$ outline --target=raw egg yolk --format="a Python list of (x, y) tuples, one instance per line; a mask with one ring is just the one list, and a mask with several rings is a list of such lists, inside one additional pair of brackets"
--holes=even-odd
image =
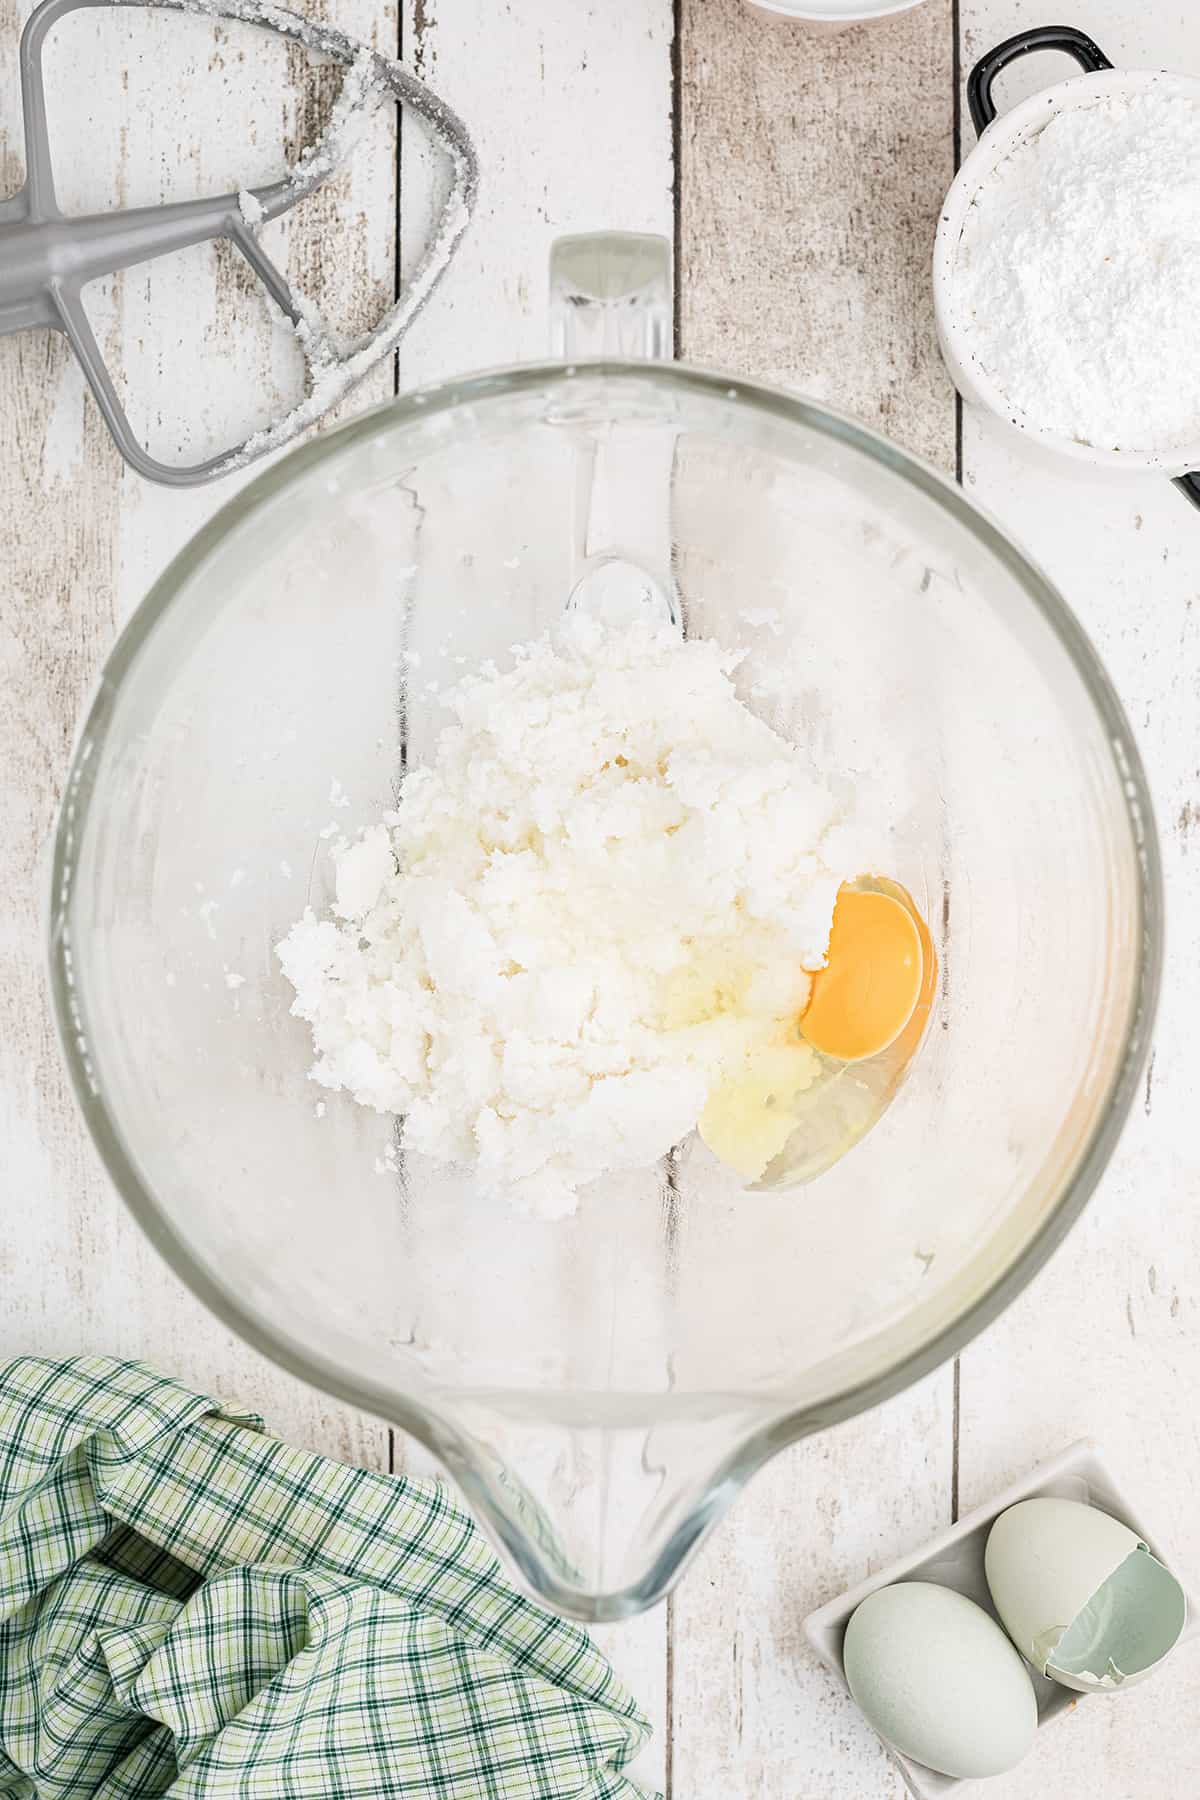
[(912, 1016), (922, 989), (923, 965), (921, 938), (916, 921), (900, 901), (883, 892), (843, 884), (834, 909), (826, 967), (814, 973), (810, 1000), (798, 1023), (801, 1036), (817, 1050), (839, 1061), (861, 1061), (883, 1051), (900, 1035)]

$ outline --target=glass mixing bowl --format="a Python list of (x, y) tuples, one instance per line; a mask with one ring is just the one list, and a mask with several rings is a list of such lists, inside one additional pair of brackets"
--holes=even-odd
[[(77, 1095), (112, 1178), (160, 1250), (210, 1307), (262, 1350), (317, 1386), (403, 1426), (437, 1454), (531, 1586), (557, 1608), (592, 1620), (629, 1614), (661, 1597), (706, 1529), (774, 1449), (890, 1396), (956, 1350), (1028, 1282), (1079, 1212), (1111, 1153), (1134, 1091), (1154, 1007), (1161, 937), (1159, 860), (1146, 784), (1126, 719), (1092, 648), (1055, 590), (952, 484), (873, 433), (799, 398), (669, 364), (607, 361), (485, 374), (392, 403), (295, 452), (234, 498), (161, 577), (118, 642), (81, 731), (54, 846), (51, 950), (56, 1011)], [(312, 1044), (272, 951), (305, 906), (331, 898), (330, 841), (378, 819), (435, 738), (438, 688), (630, 572), (693, 632), (745, 650), (741, 690), (771, 724), (887, 805), (897, 879), (915, 898), (935, 934), (941, 983), (932, 1024), (906, 1085), (870, 1135), (806, 1189), (749, 1193), (695, 1141), (644, 1172), (597, 1183), (565, 1221), (521, 1216), (456, 1175), (397, 1154), (394, 1124), (308, 1082)], [(662, 315), (621, 298), (633, 276), (602, 255), (618, 340)], [(566, 339), (587, 342), (587, 304)]]

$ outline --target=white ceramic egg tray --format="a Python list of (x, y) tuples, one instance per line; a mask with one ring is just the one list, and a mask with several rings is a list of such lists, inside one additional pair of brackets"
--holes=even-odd
[[(1081, 1440), (1040, 1466), (913, 1554), (887, 1567), (809, 1615), (804, 1622), (805, 1637), (842, 1686), (846, 1688), (842, 1651), (846, 1625), (859, 1604), (874, 1591), (902, 1580), (920, 1580), (954, 1588), (976, 1602), (998, 1623), (984, 1573), (984, 1551), (990, 1526), (998, 1515), (1021, 1500), (1045, 1496), (1073, 1499), (1097, 1507), (1125, 1523), (1183, 1585), (1188, 1615), (1180, 1644), (1200, 1630), (1200, 1602), (1183, 1581), (1179, 1568), (1118, 1484), (1094, 1440)], [(886, 1746), (899, 1766), (906, 1785), (915, 1800), (931, 1800), (979, 1784), (937, 1773)], [(1029, 1669), (1037, 1698), (1039, 1730), (1086, 1698)], [(1120, 1704), (1114, 1698), (1102, 1697), (1101, 1704)], [(1158, 1679), (1170, 1679), (1165, 1667)]]

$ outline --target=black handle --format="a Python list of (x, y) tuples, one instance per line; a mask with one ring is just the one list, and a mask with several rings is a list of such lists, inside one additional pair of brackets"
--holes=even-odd
[(967, 87), (968, 105), (977, 133), (981, 135), (998, 114), (992, 96), (992, 88), (996, 78), (1009, 64), (1030, 53), (1043, 50), (1058, 50), (1071, 55), (1085, 71), (1096, 72), (1112, 68), (1112, 64), (1092, 39), (1083, 32), (1070, 26), (1046, 26), (1022, 32), (1008, 39), (979, 60), (969, 76)]
[(1174, 484), (1184, 496), (1194, 506), (1200, 509), (1200, 472), (1191, 472), (1174, 479)]

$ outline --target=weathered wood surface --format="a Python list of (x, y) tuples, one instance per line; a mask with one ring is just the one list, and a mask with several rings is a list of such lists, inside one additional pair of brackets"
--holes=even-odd
[[(215, 1323), (152, 1252), (104, 1179), (74, 1110), (54, 1041), (45, 988), (42, 917), (48, 840), (78, 714), (113, 636), (159, 569), (231, 492), (227, 485), (178, 494), (150, 487), (123, 469), (62, 339), (27, 333), (0, 341), (0, 853), (0, 1129), (4, 1174), (0, 1352), (94, 1350), (141, 1357), (208, 1391), (243, 1399), (297, 1441), (376, 1467), (386, 1467), (387, 1432), (284, 1376)], [(68, 208), (147, 203), (266, 177), (311, 134), (316, 114), (299, 59), (245, 27), (214, 28), (201, 18), (76, 14), (51, 38), (46, 84), (60, 200)], [(132, 417), (163, 446), (211, 442), (229, 417), (238, 436), (249, 382), (278, 403), (261, 305), (240, 272), (206, 248), (119, 276), (95, 295), (94, 324), (106, 352), (129, 382)], [(383, 141), (356, 178), (370, 223), (358, 250), (302, 272), (322, 275), (331, 314), (365, 325), (393, 289), (394, 145)], [(0, 17), (0, 162), (6, 190), (23, 175), (14, 53), (27, 6), (5, 6)], [(338, 6), (339, 23), (386, 46), (396, 42), (395, 9), (355, 0)], [(390, 392), (391, 371), (383, 371), (374, 392)]]
[[(601, 1635), (659, 1727), (643, 1773), (675, 1795), (755, 1800), (900, 1800), (903, 1784), (874, 1739), (802, 1647), (799, 1624), (808, 1608), (921, 1540), (1045, 1453), (1086, 1431), (1101, 1438), (1191, 1572), (1200, 1569), (1200, 1437), (1191, 1403), (1200, 1373), (1192, 1101), (1197, 990), (1200, 638), (1193, 607), (1199, 523), (1167, 485), (1148, 481), (1115, 497), (1032, 466), (970, 414), (960, 434), (963, 479), (1061, 583), (1109, 662), (1146, 748), (1163, 831), (1173, 920), (1167, 988), (1145, 1102), (1097, 1199), (1048, 1272), (962, 1360), (883, 1410), (783, 1456), (753, 1484), (666, 1610)], [(681, 354), (790, 384), (861, 415), (948, 469), (956, 462), (956, 406), (934, 347), (926, 270), (934, 218), (956, 161), (954, 80), (989, 43), (1049, 16), (1030, 0), (935, 0), (887, 24), (828, 37), (755, 19), (737, 0), (511, 0), (328, 0), (339, 25), (404, 53), (472, 121), (486, 172), (479, 217), (459, 262), (401, 353), (403, 385), (543, 352), (546, 250), (558, 232), (608, 226), (677, 231)], [(407, 1460), (402, 1442), (283, 1376), (212, 1322), (148, 1249), (102, 1178), (67, 1095), (45, 1003), (41, 949), (43, 857), (76, 715), (114, 632), (155, 574), (229, 489), (167, 495), (124, 474), (61, 343), (34, 336), (0, 341), (0, 1128), (5, 1179), (0, 1237), (0, 1352), (89, 1348), (142, 1356), (206, 1388), (252, 1402), (294, 1439), (375, 1467)], [(134, 203), (256, 178), (311, 133), (319, 98), (295, 100), (298, 61), (196, 20), (112, 20), (138, 56), (97, 69), (85, 15), (65, 27), (52, 78), (63, 198), (74, 204)], [(252, 378), (280, 379), (256, 301), (240, 275), (197, 254), (186, 267), (132, 272), (98, 299), (97, 325), (147, 399), (144, 422), (170, 442), (168, 397), (190, 415), (196, 444), (241, 406)], [(1189, 1649), (1167, 1675), (1114, 1702), (1083, 1704), (1014, 1776), (991, 1785), (997, 1800), (1082, 1792), (1151, 1800), (1193, 1791), (1200, 1658)], [(356, 251), (318, 258), (293, 234), (292, 261), (337, 318), (366, 320), (393, 289), (395, 153), (386, 130), (355, 164)], [(1200, 24), (1188, 6), (1079, 0), (1071, 14), (1116, 60), (1200, 70)], [(20, 179), (14, 48), (25, 4), (0, 3), (0, 187)], [(410, 254), (427, 209), (423, 156), (404, 134), (404, 249)]]
[[(985, 422), (968, 413), (962, 429), (962, 478), (1057, 580), (1099, 645), (1126, 701), (1148, 760), (1164, 841), (1171, 927), (1166, 988), (1145, 1102), (1084, 1221), (1038, 1281), (960, 1361), (910, 1396), (776, 1462), (753, 1487), (674, 1601), (674, 1762), (678, 1792), (694, 1792), (706, 1777), (723, 1791), (751, 1795), (898, 1797), (904, 1787), (871, 1735), (804, 1650), (798, 1624), (808, 1608), (914, 1544), (1080, 1434), (1099, 1437), (1188, 1571), (1200, 1565), (1193, 1498), (1200, 1475), (1200, 1444), (1191, 1403), (1200, 1374), (1195, 1287), (1197, 1157), (1188, 1123), (1195, 1085), (1197, 750), (1200, 649), (1194, 615), (1197, 521), (1166, 483), (1150, 479), (1127, 490), (1093, 489), (1031, 463)], [(953, 465), (954, 407), (932, 344), (926, 269), (936, 209), (953, 167), (953, 19), (936, 1), (894, 24), (819, 41), (769, 25), (741, 32), (734, 0), (694, 6), (683, 48), (683, 355), (755, 368), (854, 411), (935, 460)], [(1190, 1646), (1169, 1673), (1110, 1704), (1088, 1701), (1046, 1735), (1020, 1770), (988, 1785), (1000, 1800), (1085, 1792), (1145, 1800), (1194, 1788), (1200, 1660)], [(1119, 63), (1200, 71), (1200, 22), (1184, 7), (1133, 8), (1119, 0), (1093, 0), (1070, 14)], [(1028, 0), (962, 0), (958, 54), (963, 72), (991, 45), (1050, 16)], [(1072, 70), (1054, 58), (1013, 73), (1002, 93), (1010, 100)]]
[[(548, 354), (548, 256), (558, 235), (610, 227), (671, 233), (673, 221), (671, 118), (671, 0), (572, 0), (569, 6), (514, 4), (498, 8), (489, 0), (405, 0), (405, 58), (471, 123), (483, 169), (480, 210), (441, 291), (400, 350), (403, 386), (438, 380), (469, 369), (543, 358)], [(654, 1738), (637, 1771), (646, 1784), (661, 1788), (667, 1783), (667, 1648), (665, 1608), (597, 1634), (654, 1723)], [(402, 220), (411, 241), (418, 238), (428, 214), (424, 156), (410, 156), (405, 138)]]
[[(1016, 455), (997, 429), (970, 412), (964, 418), (963, 461), (967, 491), (992, 510), (1060, 586), (1097, 645), (1123, 698), (1146, 759), (1163, 846), (1168, 909), (1167, 966), (1149, 1077), (1117, 1156), (1079, 1225), (1039, 1279), (962, 1359), (959, 1477), (963, 1508), (977, 1504), (1043, 1455), (1086, 1433), (1098, 1438), (1187, 1572), (1200, 1571), (1200, 1428), (1195, 1401), (1200, 1379), (1200, 1314), (1198, 1310), (1200, 1154), (1195, 1139), (1200, 873), (1195, 832), (1200, 812), (1200, 518), (1166, 482), (1150, 477), (1126, 487), (1094, 486)], [(1036, 1756), (996, 1787), (1001, 1800), (1034, 1800), (1051, 1793), (1130, 1797), (1181, 1796), (1195, 1791), (1200, 1707), (1200, 1654), (1189, 1644), (1169, 1671), (1112, 1702), (1087, 1701), (1047, 1734)], [(1066, 16), (1091, 34), (1118, 66), (1173, 68), (1200, 76), (1200, 16), (1184, 4), (1133, 7), (1120, 0), (1081, 0)], [(995, 43), (1048, 17), (1028, 0), (963, 0), (963, 71)], [(1072, 70), (1052, 56), (1014, 72), (1003, 93), (1010, 100)], [(975, 141), (969, 120), (964, 119), (965, 149)]]
[[(0, 1131), (6, 1180), (0, 1244), (0, 1352), (102, 1350), (141, 1357), (206, 1389), (255, 1405), (292, 1439), (369, 1466), (425, 1466), (399, 1436), (302, 1387), (234, 1339), (204, 1312), (150, 1250), (101, 1175), (61, 1074), (43, 983), (41, 907), (45, 850), (78, 712), (115, 633), (160, 568), (231, 492), (232, 483), (179, 495), (148, 487), (124, 471), (62, 342), (34, 335), (0, 341), (0, 659), (6, 704), (0, 711)], [(547, 255), (556, 234), (613, 223), (672, 232), (670, 0), (590, 7), (568, 22), (551, 7), (497, 9), (484, 2), (338, 0), (330, 9), (340, 27), (404, 56), (472, 121), (487, 180), (471, 239), (445, 288), (404, 347), (400, 379), (413, 386), (473, 367), (545, 353)], [(318, 130), (331, 81), (261, 34), (192, 18), (85, 14), (64, 24), (49, 61), (49, 95), (62, 202), (76, 208), (148, 203), (265, 179)], [(128, 384), (131, 412), (162, 454), (198, 453), (257, 424), (250, 395), (279, 411), (287, 374), (259, 301), (235, 260), (203, 250), (120, 277), (96, 296), (95, 328)], [(333, 191), (307, 204), (317, 217), (274, 231), (273, 249), (337, 324), (360, 330), (394, 292), (396, 144), (393, 124), (381, 122)], [(666, 1617), (661, 1613), (602, 1635), (658, 1728), (643, 1770), (648, 1785), (665, 1780)], [(0, 184), (7, 193), (23, 176), (14, 56), (25, 5), (0, 12)], [(426, 223), (425, 157), (419, 134), (403, 130), (403, 225), (406, 258), (418, 249)], [(392, 393), (393, 370), (382, 368), (352, 406)], [(612, 131), (611, 94), (622, 91), (621, 132)]]
[[(953, 32), (949, 0), (938, 0), (886, 25), (825, 36), (751, 17), (737, 0), (691, 0), (683, 12), (680, 184), (680, 352), (688, 360), (761, 374), (857, 414), (949, 469), (955, 465), (955, 399), (936, 350), (926, 269), (934, 222), (953, 170)], [(802, 1642), (801, 1620), (812, 1607), (942, 1528), (950, 1519), (953, 1461), (953, 1373), (945, 1370), (883, 1411), (780, 1456), (751, 1486), (673, 1599), (673, 1755), (675, 1792), (787, 1797), (901, 1796), (904, 1787), (885, 1754)]]

